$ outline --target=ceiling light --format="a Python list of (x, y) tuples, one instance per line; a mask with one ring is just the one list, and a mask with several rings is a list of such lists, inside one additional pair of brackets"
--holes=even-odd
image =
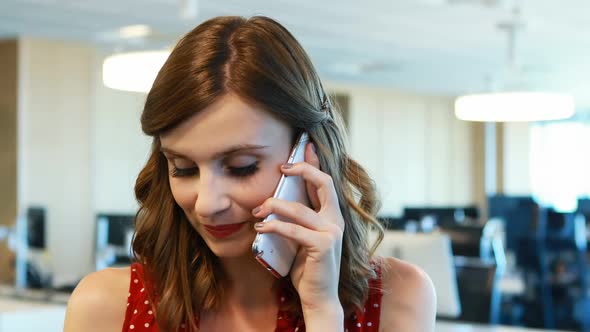
[(538, 92), (504, 92), (502, 93), (494, 93), (467, 95), (458, 98), (455, 103), (455, 111), (456, 117), (462, 120), (473, 121), (496, 122), (511, 122), (536, 121), (566, 119), (574, 115), (575, 111), (575, 106), (573, 97), (566, 94)]
[(574, 99), (571, 95), (551, 92), (538, 92), (528, 91), (524, 83), (524, 76), (516, 59), (516, 46), (517, 34), (525, 25), (521, 18), (519, 9), (515, 7), (511, 21), (499, 23), (498, 27), (508, 32), (508, 63), (503, 90), (487, 93), (467, 95), (457, 98), (455, 102), (455, 116), (461, 120), (490, 122), (537, 121), (567, 119), (575, 114), (575, 104)]
[(126, 91), (146, 93), (150, 90), (158, 73), (170, 54), (170, 51), (164, 50), (160, 51), (149, 51), (122, 53), (110, 56), (105, 59), (103, 63), (103, 84), (109, 88)]
[(137, 38), (149, 36), (151, 34), (152, 30), (149, 26), (145, 25), (132, 25), (128, 26), (122, 27), (118, 29), (118, 35), (123, 38)]

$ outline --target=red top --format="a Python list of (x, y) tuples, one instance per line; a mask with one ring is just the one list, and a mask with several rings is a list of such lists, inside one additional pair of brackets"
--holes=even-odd
[[(137, 331), (148, 332), (158, 332), (159, 330), (156, 323), (153, 306), (148, 299), (146, 290), (143, 282), (144, 278), (142, 265), (137, 263), (131, 264), (131, 274), (128, 301), (124, 324), (122, 330), (124, 332), (133, 332)], [(378, 265), (371, 265), (377, 273), (377, 278), (369, 281), (369, 295), (361, 314), (357, 309), (356, 314), (345, 319), (345, 332), (377, 332), (379, 328), (380, 309), (382, 295), (381, 286), (381, 270)], [(285, 313), (279, 311), (277, 321), (275, 332), (304, 332), (305, 328), (303, 318), (291, 318)], [(183, 325), (178, 331), (185, 331)], [(283, 302), (285, 298), (281, 296)]]

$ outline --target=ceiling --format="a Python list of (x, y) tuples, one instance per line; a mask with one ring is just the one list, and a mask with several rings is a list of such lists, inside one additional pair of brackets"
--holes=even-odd
[[(363, 2), (347, 0), (198, 0), (197, 16), (186, 20), (181, 14), (181, 3), (191, 3), (187, 0), (0, 0), (0, 38), (27, 36), (80, 41), (94, 44), (107, 52), (121, 49), (155, 47), (171, 44), (184, 33), (207, 18), (219, 15), (265, 15), (273, 17), (288, 27), (308, 51), (320, 73), (325, 79), (393, 88), (406, 91), (438, 95), (457, 95), (470, 92), (485, 91), (506, 81), (507, 47), (507, 33), (497, 28), (498, 22), (509, 20), (516, 0), (367, 0)], [(580, 108), (590, 108), (590, 0), (520, 0), (519, 5), (525, 25), (518, 41), (517, 54), (523, 69), (524, 85), (529, 88), (569, 92), (574, 94)], [(125, 40), (114, 34), (120, 27), (144, 23), (154, 30), (149, 38)]]

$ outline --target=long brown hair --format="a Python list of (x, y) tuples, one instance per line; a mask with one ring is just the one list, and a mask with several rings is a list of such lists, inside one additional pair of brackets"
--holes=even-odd
[[(369, 245), (368, 230), (374, 227), (380, 232), (378, 242), (382, 237), (382, 229), (374, 217), (378, 207), (374, 184), (363, 168), (347, 154), (345, 144), (346, 140), (342, 118), (330, 101), (310, 60), (296, 39), (280, 24), (268, 17), (218, 17), (202, 23), (181, 39), (160, 71), (147, 97), (141, 119), (143, 133), (153, 137), (151, 154), (136, 183), (135, 192), (140, 205), (137, 215), (133, 249), (137, 260), (143, 264), (153, 287), (149, 294), (157, 299), (156, 316), (158, 324), (165, 331), (174, 330), (184, 322), (195, 332), (193, 316), (203, 310), (214, 308), (223, 296), (223, 290), (220, 284), (223, 276), (216, 263), (216, 257), (209, 249), (174, 200), (169, 185), (167, 163), (160, 150), (159, 136), (213, 103), (221, 96), (230, 92), (248, 102), (258, 106), (284, 121), (297, 131), (306, 130), (317, 149), (321, 169), (333, 178), (345, 224), (339, 285), (339, 297), (347, 315), (363, 305), (368, 293), (368, 280), (375, 276), (369, 262), (377, 244)], [(299, 314), (301, 310), (298, 296), (291, 283), (286, 282), (293, 296), (283, 308)]]

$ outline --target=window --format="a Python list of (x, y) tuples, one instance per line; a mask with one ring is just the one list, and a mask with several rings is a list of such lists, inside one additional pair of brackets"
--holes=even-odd
[(533, 195), (541, 204), (554, 207), (556, 210), (564, 212), (573, 211), (577, 208), (577, 198), (582, 197), (590, 197), (590, 121), (569, 121), (565, 122), (559, 122), (537, 123), (532, 125), (531, 132), (530, 159), (531, 187)]

